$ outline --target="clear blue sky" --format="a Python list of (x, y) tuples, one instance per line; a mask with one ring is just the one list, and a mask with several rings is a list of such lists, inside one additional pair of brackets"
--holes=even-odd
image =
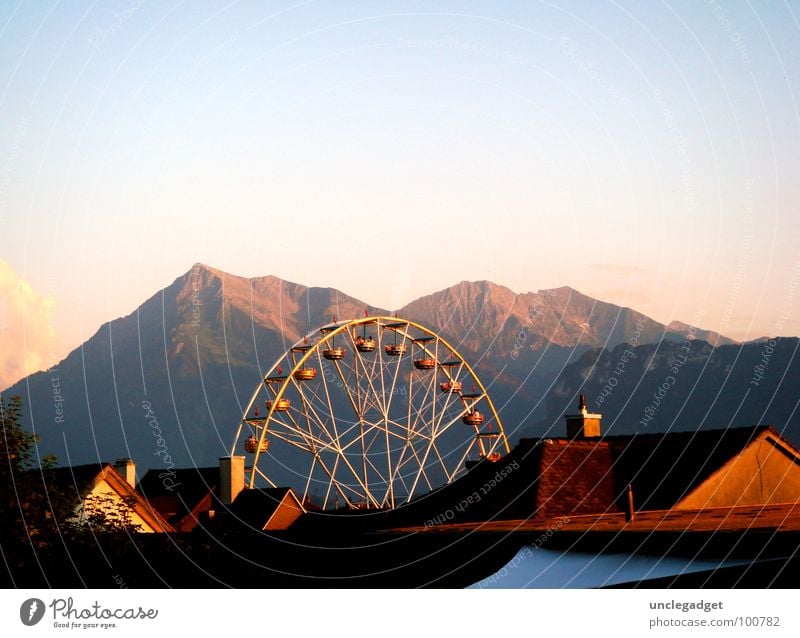
[[(124, 314), (199, 261), (247, 277), (272, 274), (304, 284), (333, 286), (375, 305), (393, 307), (464, 279), (489, 279), (520, 292), (567, 285), (603, 299), (640, 309), (662, 321), (678, 319), (733, 335), (800, 334), (800, 29), (797, 5), (737, 2), (435, 2), (371, 2), (223, 3), (123, 0), (91, 3), (0, 3), (0, 253), (8, 274), (28, 282), (33, 307), (25, 317), (47, 316), (49, 348), (62, 354), (90, 335), (102, 321)], [(7, 310), (3, 340), (13, 339), (13, 312)], [(39, 329), (27, 318), (31, 348)]]

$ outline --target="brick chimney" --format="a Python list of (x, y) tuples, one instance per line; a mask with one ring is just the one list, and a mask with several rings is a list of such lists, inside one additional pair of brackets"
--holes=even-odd
[(579, 404), (579, 413), (565, 415), (566, 423), (566, 436), (571, 439), (580, 438), (591, 438), (600, 437), (601, 433), (601, 422), (602, 414), (588, 413), (585, 400), (585, 396), (581, 394)]
[(219, 496), (220, 500), (223, 504), (230, 505), (244, 488), (245, 476), (245, 456), (231, 456), (219, 458)]
[(134, 461), (130, 458), (122, 458), (115, 461), (113, 467), (125, 480), (130, 486), (135, 488), (136, 482), (136, 467)]

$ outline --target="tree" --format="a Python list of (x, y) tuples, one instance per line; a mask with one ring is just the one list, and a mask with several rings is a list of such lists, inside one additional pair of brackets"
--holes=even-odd
[[(15, 396), (8, 400), (0, 399), (0, 584), (4, 567), (8, 577), (7, 584), (14, 586), (51, 586), (54, 580), (60, 582), (66, 572), (78, 570), (79, 579), (75, 584), (82, 584), (82, 572), (93, 570), (98, 547), (103, 547), (104, 554), (121, 555), (130, 550), (131, 537), (139, 528), (131, 518), (130, 504), (121, 504), (103, 496), (89, 496), (83, 502), (72, 486), (63, 484), (57, 475), (56, 459), (53, 455), (40, 456), (37, 447), (39, 437), (20, 426), (24, 408), (21, 399)], [(75, 561), (80, 556), (84, 557), (80, 567)]]
[(109, 535), (113, 534), (127, 536), (131, 533), (141, 531), (142, 526), (133, 521), (133, 511), (134, 499), (126, 500), (122, 503), (108, 495), (97, 495), (87, 497), (83, 502), (80, 520), (74, 524), (86, 526), (78, 529), (98, 534)]
[(48, 531), (53, 519), (65, 504), (55, 493), (45, 491), (43, 481), (49, 471), (54, 468), (57, 459), (50, 455), (39, 458), (37, 451), (38, 436), (23, 429), (20, 424), (22, 416), (22, 400), (16, 395), (7, 402), (0, 398), (0, 426), (2, 430), (0, 441), (0, 512), (4, 540), (8, 541), (7, 533), (21, 541), (36, 545)]
[(51, 456), (39, 458), (37, 449), (38, 437), (22, 428), (20, 424), (23, 409), (20, 397), (16, 396), (5, 402), (0, 396), (0, 557), (13, 583), (14, 575), (36, 558), (39, 552), (50, 544), (57, 531), (57, 517), (66, 510), (66, 501), (57, 490), (45, 491), (45, 478), (55, 465), (55, 458)]

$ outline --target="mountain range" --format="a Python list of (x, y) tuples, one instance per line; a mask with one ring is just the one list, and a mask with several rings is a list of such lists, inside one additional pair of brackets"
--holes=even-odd
[[(28, 376), (3, 392), (4, 397), (20, 394), (25, 402), (27, 426), (40, 435), (42, 453), (55, 453), (63, 465), (131, 456), (141, 469), (213, 465), (228, 452), (243, 410), (262, 375), (294, 341), (335, 317), (342, 319), (389, 312), (330, 288), (305, 287), (270, 276), (247, 279), (198, 264), (126, 316), (108, 322), (52, 369)], [(611, 431), (636, 429), (652, 389), (690, 341), (693, 359), (681, 369), (680, 381), (658, 407), (660, 414), (646, 423), (647, 428), (704, 427), (703, 407), (719, 386), (727, 393), (741, 393), (750, 377), (734, 382), (730, 371), (742, 372), (762, 355), (764, 343), (743, 346), (719, 334), (675, 322), (668, 327), (636, 311), (600, 301), (566, 287), (521, 294), (487, 281), (462, 283), (418, 299), (395, 311), (401, 316), (418, 321), (446, 337), (475, 368), (491, 394), (512, 440), (523, 435), (561, 434), (562, 413), (572, 410), (578, 392), (587, 394), (594, 410), (602, 408)], [(790, 352), (797, 339), (775, 340), (770, 372), (785, 366), (791, 381), (798, 373)], [(635, 352), (625, 376), (616, 380), (614, 393), (596, 404), (625, 351)], [(779, 409), (774, 413), (795, 431), (796, 412)], [(721, 411), (715, 425), (735, 423), (743, 414)], [(698, 399), (694, 410), (674, 409), (686, 396)], [(796, 399), (783, 397), (790, 385), (774, 386), (782, 406)], [(749, 420), (759, 415), (758, 400), (745, 413)], [(761, 396), (762, 390), (753, 385), (750, 394)], [(701, 392), (691, 379), (705, 382)]]

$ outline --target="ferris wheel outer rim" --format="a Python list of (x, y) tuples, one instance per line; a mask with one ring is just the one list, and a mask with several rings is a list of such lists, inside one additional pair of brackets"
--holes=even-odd
[[(248, 489), (254, 487), (259, 457), (261, 453), (261, 446), (268, 433), (268, 425), (278, 403), (289, 386), (295, 372), (299, 369), (329, 341), (351, 328), (369, 324), (382, 325), (380, 321), (411, 326), (439, 340), (464, 366), (471, 377), (476, 382), (488, 404), (507, 455), (510, 451), (510, 446), (503, 426), (490, 395), (475, 371), (466, 359), (443, 337), (429, 328), (410, 319), (380, 315), (375, 315), (337, 322), (337, 327), (323, 333), (321, 338), (304, 352), (302, 356), (287, 375), (285, 380), (272, 399), (272, 406), (264, 417), (265, 423), (258, 440), (259, 444), (253, 458), (253, 464), (250, 474)], [(264, 385), (271, 374), (294, 348), (307, 342), (308, 338), (322, 331), (326, 327), (321, 325), (290, 346), (273, 365), (256, 388), (241, 418), (231, 450), (231, 456), (233, 456), (247, 417)], [(427, 353), (427, 346), (421, 346)]]

